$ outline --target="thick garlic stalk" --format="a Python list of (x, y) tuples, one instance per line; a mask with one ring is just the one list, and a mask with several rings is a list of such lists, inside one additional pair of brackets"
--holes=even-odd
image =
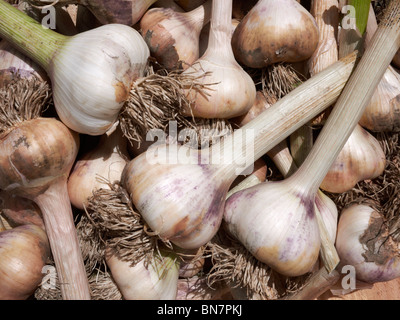
[[(224, 219), (227, 223), (227, 228), (254, 256), (272, 267), (278, 272), (289, 276), (300, 275), (309, 271), (316, 261), (321, 244), (318, 227), (319, 223), (315, 206), (315, 199), (320, 185), (329, 169), (354, 129), (380, 80), (400, 45), (400, 35), (398, 31), (400, 24), (400, 2), (392, 2), (381, 25), (372, 40), (372, 44), (365, 52), (339, 98), (311, 151), (299, 169), (292, 175), (282, 181), (275, 181), (263, 183), (234, 194), (227, 201), (225, 205)], [(358, 93), (365, 93), (361, 100)]]
[(39, 286), (45, 273), (43, 269), (48, 262), (50, 255), (50, 248), (46, 233), (43, 229), (35, 225), (28, 224), (5, 231), (0, 232), (0, 300), (24, 300), (29, 298)]
[[(236, 132), (227, 136), (220, 142), (203, 151), (194, 150), (186, 146), (156, 145), (133, 159), (127, 164), (122, 175), (122, 184), (129, 194), (132, 202), (152, 231), (156, 232), (162, 239), (170, 241), (182, 248), (198, 248), (211, 240), (218, 230), (222, 221), (225, 199), (230, 186), (237, 176), (269, 150), (336, 100), (353, 68), (355, 55), (352, 55), (325, 70), (298, 87), (256, 118), (242, 128), (242, 132)], [(254, 140), (248, 146), (254, 149), (254, 153), (245, 151), (245, 145), (237, 150), (238, 142), (242, 142), (244, 132), (255, 133)], [(223, 159), (225, 147), (228, 152), (228, 158)], [(303, 102), (300, 106), (299, 99)]]
[(201, 31), (204, 25), (209, 22), (211, 14), (211, 0), (189, 12), (179, 12), (169, 8), (152, 8), (146, 12), (140, 21), (140, 25), (141, 33), (143, 37), (150, 49), (150, 54), (157, 59), (158, 62), (168, 70), (179, 69), (186, 69), (199, 58), (199, 40)]
[(259, 0), (255, 6), (249, 11), (236, 28), (232, 38), (232, 46), (236, 59), (240, 62), (249, 67), (256, 68), (261, 68), (279, 62), (297, 62), (305, 60), (311, 56), (317, 48), (319, 35), (319, 30), (314, 18), (304, 7), (294, 0)]
[[(400, 74), (391, 66), (389, 66), (374, 93), (360, 120), (359, 124), (369, 130), (377, 132), (395, 132), (400, 130)], [(366, 48), (370, 43), (371, 39), (377, 28), (377, 23), (373, 8), (371, 7), (369, 13), (365, 42)]]
[(0, 35), (6, 39), (21, 51), (40, 65), (48, 74), (51, 81), (55, 107), (60, 118), (69, 128), (77, 132), (92, 135), (100, 135), (104, 133), (110, 128), (117, 118), (120, 110), (127, 99), (134, 80), (143, 75), (149, 54), (149, 50), (140, 33), (131, 27), (117, 24), (106, 25), (72, 36), (63, 36), (49, 29), (44, 29), (41, 24), (1, 0), (0, 5)]
[(348, 265), (354, 267), (357, 279), (369, 283), (388, 281), (400, 276), (399, 243), (392, 238), (391, 233), (383, 216), (370, 206), (366, 204), (353, 204), (343, 210), (340, 216), (338, 227), (338, 231), (336, 245), (337, 250), (340, 257), (342, 266)]
[(71, 202), (76, 208), (81, 209), (87, 208), (88, 199), (96, 189), (103, 188), (108, 188), (107, 182), (113, 183), (121, 181), (121, 175), (125, 166), (128, 162), (130, 158), (127, 149), (127, 142), (119, 127), (114, 126), (113, 128), (102, 136), (97, 147), (83, 155), (80, 159), (77, 160), (72, 170), (68, 180), (68, 191)]
[(123, 261), (110, 251), (107, 252), (106, 257), (107, 264), (111, 271), (112, 276), (125, 300), (176, 300), (179, 272), (179, 259), (173, 254), (163, 254), (160, 256), (156, 253), (148, 263), (143, 260), (136, 262), (133, 266), (131, 261)]
[(357, 125), (322, 182), (320, 188), (326, 191), (334, 193), (343, 193), (352, 189), (358, 182), (369, 179), (373, 179), (383, 174), (386, 166), (386, 158), (383, 150), (377, 139), (359, 125)]

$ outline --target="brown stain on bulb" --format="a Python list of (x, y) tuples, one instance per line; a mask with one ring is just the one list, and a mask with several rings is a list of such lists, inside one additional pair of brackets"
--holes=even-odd
[(366, 262), (372, 262), (378, 265), (384, 265), (390, 262), (393, 258), (399, 259), (400, 251), (397, 244), (390, 235), (387, 225), (383, 217), (378, 213), (379, 212), (374, 211), (371, 214), (369, 222), (368, 227), (365, 231), (360, 237), (360, 242), (367, 250), (362, 254)]
[[(198, 58), (198, 44), (196, 47), (196, 52), (192, 54), (192, 44), (198, 42), (199, 34), (193, 31), (193, 27), (187, 19), (185, 13), (177, 12), (169, 8), (155, 8), (148, 11), (142, 18), (140, 23), (142, 35), (150, 50), (151, 55), (163, 66), (168, 70), (179, 69), (184, 69)], [(169, 20), (168, 29), (164, 25)]]
[(49, 185), (53, 179), (63, 175), (68, 175), (77, 154), (79, 146), (79, 135), (69, 129), (61, 122), (53, 118), (38, 118), (20, 123), (11, 128), (4, 134), (0, 138), (0, 188), (7, 191), (12, 190), (20, 195), (27, 196), (41, 191)]
[(312, 16), (301, 6), (295, 2), (287, 8), (296, 19), (293, 21), (283, 23), (278, 21), (274, 22), (263, 2), (266, 1), (260, 1), (243, 19), (240, 24), (236, 27), (232, 37), (232, 46), (236, 59), (249, 67), (258, 68), (265, 67), (271, 64), (281, 62), (299, 62), (305, 60), (311, 56), (317, 48), (319, 40), (319, 31), (316, 23)]
[(115, 90), (115, 99), (117, 103), (122, 103), (128, 99), (129, 97), (129, 89), (127, 89), (124, 83), (120, 81), (119, 81), (114, 84), (113, 85), (113, 86)]

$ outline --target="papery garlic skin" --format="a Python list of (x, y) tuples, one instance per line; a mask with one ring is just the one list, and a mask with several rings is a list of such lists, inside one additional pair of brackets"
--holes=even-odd
[(197, 77), (197, 81), (203, 83), (205, 86), (204, 92), (198, 92), (195, 90), (187, 89), (186, 94), (188, 98), (193, 103), (183, 111), (183, 115), (205, 118), (222, 118), (226, 119), (240, 116), (244, 114), (251, 108), (254, 103), (256, 95), (256, 87), (254, 81), (235, 59), (231, 45), (232, 31), (232, 0), (221, 0), (216, 2), (212, 1), (212, 11), (210, 25), (210, 30), (207, 50), (194, 64), (182, 73)]
[(320, 190), (319, 189), (315, 199), (316, 210), (319, 210), (321, 216), (326, 228), (331, 243), (335, 243), (337, 231), (338, 215), (338, 211), (336, 205), (332, 199), (331, 199)]
[(48, 79), (47, 78), (46, 72), (30, 59), (19, 52), (19, 51), (12, 47), (13, 46), (4, 39), (0, 41), (0, 86), (4, 85), (9, 81), (18, 76), (25, 79), (30, 79), (36, 77), (42, 80)]
[(127, 142), (119, 127), (111, 130), (102, 136), (97, 147), (85, 154), (77, 160), (69, 176), (68, 183), (68, 192), (71, 203), (77, 208), (83, 210), (88, 204), (88, 200), (96, 189), (109, 189), (108, 182), (111, 183), (119, 182), (123, 171), (130, 158), (127, 149)]
[(368, 179), (373, 179), (383, 174), (386, 166), (386, 158), (384, 152), (377, 139), (359, 125), (357, 125), (328, 172), (320, 186), (323, 190), (334, 193), (342, 193), (350, 190), (360, 181)]
[(45, 231), (41, 228), (35, 225), (24, 225), (0, 233), (0, 300), (25, 300), (35, 291), (40, 284), (44, 275), (43, 270), (50, 256), (50, 246)]
[[(254, 102), (256, 94), (256, 88), (254, 83), (250, 76), (244, 71), (236, 61), (232, 61), (232, 64), (227, 64), (227, 58), (222, 56), (218, 57), (206, 53), (191, 67), (190, 67), (183, 72), (192, 75), (199, 74), (199, 80), (206, 85), (211, 83), (210, 89), (206, 90), (207, 96), (192, 90), (187, 90), (187, 97), (194, 102), (191, 110), (183, 110), (183, 114), (188, 116), (193, 115), (202, 118), (224, 118), (226, 119), (240, 116), (246, 113), (250, 109)], [(209, 71), (211, 73), (204, 74)]]
[[(218, 166), (208, 165), (209, 158), (201, 159), (198, 151), (181, 145), (179, 154), (183, 155), (187, 151), (187, 164), (169, 162), (153, 164), (149, 163), (147, 156), (152, 151), (152, 147), (128, 163), (122, 175), (122, 184), (129, 194), (133, 203), (153, 232), (156, 232), (161, 239), (167, 240), (184, 249), (196, 249), (207, 243), (217, 232), (221, 223), (225, 196), (232, 181), (224, 181), (217, 172)], [(158, 154), (169, 154), (169, 150), (173, 151), (174, 146), (162, 145), (157, 147)]]
[(119, 260), (116, 256), (107, 254), (106, 257), (107, 264), (110, 269), (117, 286), (125, 300), (176, 300), (179, 272), (179, 263), (176, 262), (176, 257), (168, 256), (154, 257), (146, 267), (144, 260), (137, 262), (133, 267), (131, 262)]
[(297, 62), (305, 60), (313, 54), (317, 47), (319, 39), (319, 31), (315, 20), (307, 10), (295, 0), (259, 0), (257, 3), (241, 21), (236, 28), (232, 38), (232, 47), (237, 60), (247, 66), (253, 68), (261, 68), (279, 62)]
[[(383, 219), (381, 215), (368, 205), (360, 204), (353, 204), (343, 210), (339, 218), (337, 239), (336, 244), (337, 251), (340, 257), (342, 266), (349, 265), (355, 268), (357, 279), (368, 283), (382, 282), (391, 280), (400, 277), (399, 245), (391, 237), (385, 229), (383, 225)], [(370, 252), (371, 246), (374, 251)]]
[(291, 276), (298, 276), (309, 272), (318, 258), (321, 243), (319, 230), (315, 214), (314, 198), (302, 193), (301, 189), (292, 188), (285, 180), (277, 182), (266, 182), (233, 194), (226, 202), (224, 214), (224, 224), (229, 232), (235, 237), (260, 261), (268, 265), (282, 275)]
[(100, 135), (106, 132), (116, 120), (120, 110), (127, 99), (134, 80), (143, 76), (149, 55), (149, 49), (140, 34), (134, 29), (125, 25), (109, 24), (76, 35), (68, 39), (52, 60), (48, 73), (52, 81), (53, 94), (55, 107), (59, 116), (63, 123), (76, 132), (91, 135)]
[(79, 146), (79, 135), (70, 130), (58, 120), (53, 118), (39, 118), (34, 120), (25, 121), (17, 125), (0, 137), (0, 188), (6, 191), (11, 192), (24, 197), (31, 198), (45, 190), (56, 180), (60, 177), (67, 177), (77, 155)]
[(396, 132), (400, 131), (400, 76), (396, 70), (389, 66), (370, 101), (365, 110), (359, 122), (359, 124), (365, 128), (375, 132)]
[(146, 12), (140, 21), (141, 33), (150, 49), (151, 55), (156, 58), (158, 62), (168, 70), (179, 69), (186, 69), (199, 58), (199, 41), (200, 33), (204, 24), (209, 21), (210, 13), (210, 1), (207, 6), (197, 8), (192, 11), (187, 13), (178, 12), (170, 8), (152, 8)]

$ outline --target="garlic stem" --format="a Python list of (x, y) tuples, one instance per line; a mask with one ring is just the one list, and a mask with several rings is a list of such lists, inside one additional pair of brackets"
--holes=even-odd
[(400, 45), (400, 34), (398, 31), (400, 27), (400, 3), (393, 0), (393, 4), (388, 8), (385, 20), (382, 21), (369, 46), (364, 53), (359, 63), (342, 92), (327, 121), (316, 141), (312, 150), (299, 170), (289, 178), (304, 182), (304, 188), (307, 189), (317, 191), (324, 178), (360, 119), (365, 108), (369, 102), (384, 73), (389, 65)]
[(88, 282), (80, 249), (75, 226), (73, 222), (74, 220), (67, 189), (67, 181), (65, 176), (61, 176), (57, 181), (54, 181), (45, 192), (36, 197), (36, 202), (41, 209), (54, 260), (57, 268), (57, 272), (60, 281), (63, 299), (74, 300), (85, 300), (91, 298)]
[(211, 0), (206, 1), (206, 2), (188, 13), (187, 15), (189, 18), (196, 26), (199, 29), (199, 33), (204, 26), (210, 22), (212, 9), (212, 0)]
[(12, 6), (3, 0), (0, 0), (0, 24), (1, 36), (18, 48), (18, 50), (30, 57), (48, 72), (54, 54), (63, 44), (66, 40), (68, 38), (49, 29), (45, 29), (40, 23)]
[(210, 31), (209, 35), (208, 46), (205, 54), (212, 52), (220, 58), (223, 57), (226, 59), (232, 59), (236, 61), (234, 57), (231, 45), (232, 29), (232, 0), (221, 0), (217, 1), (212, 1), (212, 7), (210, 25)]
[[(311, 78), (285, 96), (272, 106), (263, 112), (257, 117), (242, 127), (242, 132), (252, 132), (254, 139), (254, 154), (247, 152), (243, 148), (233, 155), (233, 160), (221, 170), (227, 169), (233, 172), (240, 170), (240, 165), (245, 158), (246, 163), (251, 163), (260, 158), (285, 138), (335, 102), (350, 74), (351, 74), (356, 58), (356, 53), (353, 53), (345, 58), (340, 60), (315, 76)], [(218, 163), (224, 163), (223, 159), (225, 146), (232, 146), (237, 138), (235, 133), (226, 137), (219, 144), (215, 144), (211, 148), (210, 154), (221, 160)]]

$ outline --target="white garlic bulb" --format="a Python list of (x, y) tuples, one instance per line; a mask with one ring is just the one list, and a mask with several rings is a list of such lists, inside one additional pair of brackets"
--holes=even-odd
[(116, 283), (122, 295), (125, 300), (175, 300), (177, 293), (179, 273), (179, 264), (177, 258), (172, 254), (162, 254), (162, 256), (154, 255), (147, 266), (144, 259), (132, 266), (132, 263), (128, 261), (123, 261), (109, 251), (106, 256), (107, 264), (111, 270), (112, 276)]
[(392, 238), (384, 220), (383, 216), (369, 205), (356, 203), (349, 206), (343, 210), (339, 218), (337, 239), (336, 244), (337, 251), (340, 257), (342, 266), (347, 265), (355, 267), (356, 279), (369, 283), (388, 281), (400, 276), (399, 244)]
[(55, 107), (60, 118), (69, 128), (77, 132), (92, 135), (100, 135), (106, 132), (116, 120), (120, 110), (127, 99), (133, 82), (137, 78), (143, 76), (149, 54), (149, 50), (140, 34), (132, 28), (124, 25), (110, 24), (78, 34), (68, 39), (54, 57), (49, 68), (49, 73), (52, 83)]
[(348, 191), (354, 187), (358, 182), (368, 179), (373, 179), (379, 176), (383, 173), (386, 166), (386, 160), (384, 152), (377, 139), (359, 125), (357, 125), (326, 175), (320, 187), (326, 191), (334, 193), (340, 193)]

